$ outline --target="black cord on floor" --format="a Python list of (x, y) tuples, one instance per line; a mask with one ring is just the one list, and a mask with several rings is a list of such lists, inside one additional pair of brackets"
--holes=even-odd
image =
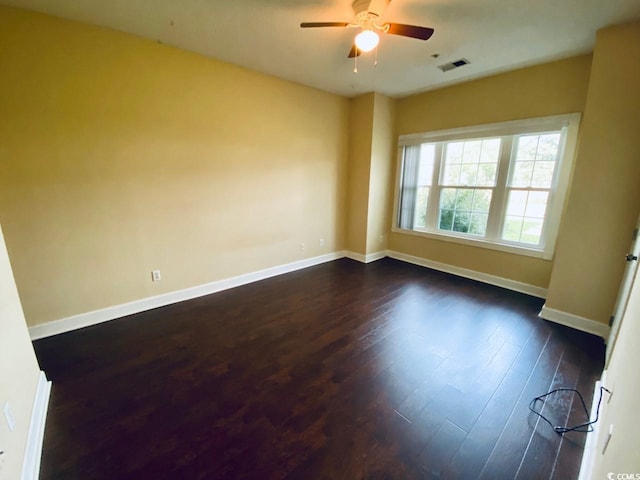
[[(593, 431), (593, 425), (598, 421), (600, 408), (604, 391), (611, 394), (609, 390), (602, 386), (600, 386), (600, 392), (596, 410), (596, 415), (594, 420), (590, 420), (590, 414), (584, 400), (583, 396), (578, 390), (569, 388), (561, 388), (555, 389), (543, 395), (533, 398), (529, 405), (529, 409), (552, 427), (555, 432), (561, 435), (570, 432), (581, 432), (585, 433)], [(591, 421), (570, 428), (559, 426), (554, 426), (549, 419), (542, 414), (542, 412), (535, 409), (536, 402), (541, 401), (544, 407), (545, 397), (561, 391), (569, 391), (577, 394), (585, 411), (586, 417)]]

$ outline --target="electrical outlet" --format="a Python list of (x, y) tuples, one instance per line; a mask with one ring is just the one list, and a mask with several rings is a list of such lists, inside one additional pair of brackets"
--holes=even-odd
[(6, 421), (10, 431), (13, 432), (15, 428), (16, 425), (15, 418), (11, 409), (9, 402), (7, 401), (4, 406), (3, 410)]
[(157, 282), (161, 280), (162, 279), (160, 270), (155, 270), (151, 272), (152, 281), (155, 282)]
[(321, 246), (322, 248), (325, 244), (325, 240), (321, 238), (319, 241), (320, 248)]
[(300, 251), (303, 252), (305, 251), (305, 243), (303, 242), (301, 243), (300, 244)]

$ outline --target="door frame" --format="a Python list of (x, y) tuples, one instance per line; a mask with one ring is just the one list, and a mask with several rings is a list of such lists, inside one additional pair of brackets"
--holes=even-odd
[[(613, 314), (608, 339), (606, 343), (605, 370), (608, 366), (611, 355), (614, 349), (620, 325), (628, 304), (630, 293), (634, 285), (636, 274), (640, 260), (627, 260), (625, 255), (626, 264)], [(638, 238), (640, 230), (640, 216), (639, 216), (634, 230), (628, 255), (632, 255), (636, 257), (640, 257), (640, 242)]]

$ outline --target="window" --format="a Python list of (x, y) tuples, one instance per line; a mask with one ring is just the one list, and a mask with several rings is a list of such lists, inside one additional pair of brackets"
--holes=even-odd
[(400, 137), (399, 184), (394, 231), (428, 236), (551, 259), (561, 211), (570, 174), (580, 114), (558, 116)]

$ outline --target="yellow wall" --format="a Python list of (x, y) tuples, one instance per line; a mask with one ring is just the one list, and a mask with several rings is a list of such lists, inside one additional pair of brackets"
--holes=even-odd
[[(640, 457), (638, 453), (640, 446), (640, 418), (638, 414), (638, 400), (640, 396), (640, 350), (637, 343), (640, 338), (640, 269), (638, 269), (626, 312), (621, 323), (617, 341), (606, 373), (604, 386), (613, 391), (611, 400), (605, 392), (594, 453), (594, 468), (591, 479), (607, 479), (607, 473), (640, 473)], [(602, 452), (606, 437), (613, 423), (613, 434), (604, 456)]]
[(616, 298), (625, 264), (623, 257), (629, 248), (640, 205), (640, 61), (640, 21), (601, 30), (597, 35), (586, 108), (581, 128), (581, 139), (574, 174), (573, 186), (560, 232), (547, 301), (547, 307), (606, 323), (613, 312)]
[[(628, 219), (636, 215), (638, 202), (638, 136), (628, 130), (638, 124), (638, 65), (627, 61), (630, 48), (638, 48), (636, 27), (599, 34), (588, 111), (584, 125), (569, 208), (563, 219), (551, 283), (552, 261), (390, 232), (397, 135), (580, 111), (585, 110), (592, 58), (588, 55), (523, 69), (417, 95), (397, 101), (373, 93), (349, 100), (117, 32), (0, 6), (0, 57), (4, 60), (0, 82), (0, 215), (28, 323), (34, 325), (343, 249), (369, 255), (384, 248), (549, 289), (548, 307), (602, 321), (608, 318), (623, 265), (611, 266), (603, 280), (585, 272), (584, 258), (597, 249), (612, 252), (593, 262), (592, 272), (602, 272), (627, 246)], [(585, 233), (594, 211), (607, 220)], [(149, 271), (161, 268), (164, 280), (152, 284)]]
[(392, 175), (394, 152), (397, 139), (395, 132), (395, 100), (376, 93), (367, 93), (351, 100), (348, 197), (347, 249), (361, 256), (385, 251), (386, 234), (389, 227), (392, 198), (392, 190), (390, 180)]
[(2, 413), (0, 415), (0, 448), (3, 452), (0, 462), (0, 478), (13, 479), (20, 479), (39, 373), (39, 368), (28, 333), (2, 234), (0, 229), (0, 401), (0, 412), (8, 401), (15, 420), (15, 429), (11, 433)]
[[(33, 325), (342, 249), (345, 245), (346, 174), (348, 150), (349, 100), (280, 80), (118, 32), (0, 6), (0, 97), (0, 216), (28, 324)], [(150, 279), (151, 269), (162, 269), (163, 281), (153, 284)]]
[(374, 101), (374, 110), (372, 130), (372, 138), (368, 218), (367, 245), (367, 254), (378, 253), (386, 248), (387, 233), (391, 220), (393, 193), (391, 180), (395, 172), (394, 168), (395, 162), (395, 148), (397, 141), (395, 130), (395, 109), (396, 101), (390, 98), (379, 94), (375, 94)]
[(347, 225), (347, 250), (364, 255), (367, 250), (367, 244), (369, 182), (371, 171), (371, 162), (373, 127), (374, 103), (375, 95), (371, 93), (360, 96), (350, 100), (349, 146), (348, 181)]
[[(399, 135), (490, 123), (584, 111), (591, 60), (591, 55), (587, 55), (518, 70), (405, 98), (398, 103), (397, 126)], [(517, 255), (399, 233), (389, 233), (389, 249), (400, 252), (545, 288), (548, 286), (551, 270), (551, 261)]]

